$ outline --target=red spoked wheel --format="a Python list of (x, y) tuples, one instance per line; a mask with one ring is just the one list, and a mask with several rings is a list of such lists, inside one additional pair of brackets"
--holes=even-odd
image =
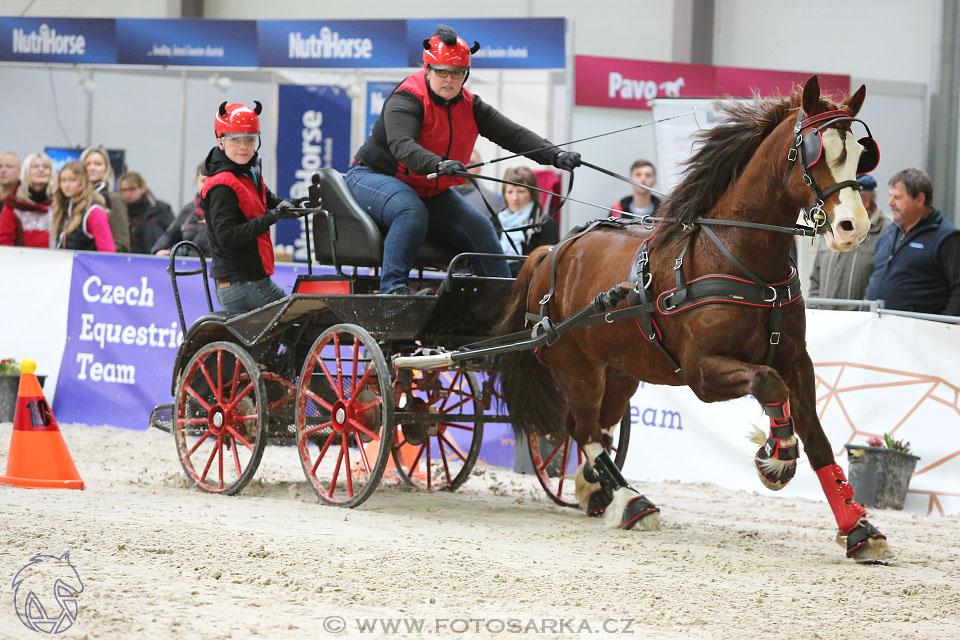
[(303, 366), (298, 388), (296, 418), (298, 450), (306, 478), (322, 502), (331, 505), (353, 508), (365, 501), (379, 484), (391, 453), (393, 437), (393, 403), (390, 373), (382, 352), (377, 343), (367, 331), (356, 325), (342, 324), (331, 327), (322, 333), (313, 344)]
[(267, 407), (266, 393), (257, 363), (244, 349), (231, 342), (213, 342), (200, 349), (190, 360), (181, 375), (177, 386), (173, 416), (173, 432), (181, 465), (189, 479), (202, 491), (232, 495), (242, 490), (254, 475), (261, 459), (267, 439), (266, 430)]
[[(575, 440), (569, 436), (557, 444), (551, 443), (544, 438), (528, 434), (527, 438), (531, 459), (537, 478), (551, 500), (562, 506), (580, 508), (575, 493), (575, 477), (577, 470), (586, 458)], [(614, 430), (613, 437), (614, 444), (611, 453), (618, 468), (622, 468), (629, 444), (631, 419), (629, 407), (619, 426)]]
[[(403, 392), (397, 408), (398, 412), (411, 416), (407, 419), (400, 417), (393, 450), (393, 455), (398, 474), (408, 484), (429, 490), (455, 490), (467, 480), (478, 458), (483, 439), (483, 424), (460, 416), (483, 414), (480, 398), (481, 389), (471, 371), (414, 370), (412, 384)], [(419, 421), (415, 419), (419, 414), (436, 416), (436, 421)]]

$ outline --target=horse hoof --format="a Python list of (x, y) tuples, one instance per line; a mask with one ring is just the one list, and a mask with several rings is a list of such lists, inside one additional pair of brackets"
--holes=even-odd
[(789, 461), (783, 461), (777, 460), (768, 456), (765, 449), (762, 446), (757, 452), (755, 456), (755, 465), (762, 484), (767, 488), (774, 491), (778, 491), (784, 487), (792, 480), (795, 475), (797, 465), (795, 460)]
[(620, 528), (627, 530), (635, 529), (639, 530), (654, 531), (659, 530), (659, 509), (651, 502), (641, 495), (630, 500), (625, 507), (623, 513)]
[(870, 562), (881, 561), (889, 558), (893, 555), (887, 543), (884, 535), (866, 520), (861, 520), (859, 525), (849, 532), (846, 537), (846, 557), (858, 562)]
[(604, 490), (600, 489), (601, 490), (594, 491), (590, 496), (586, 508), (586, 515), (593, 517), (601, 516), (605, 511), (612, 501), (612, 499)]

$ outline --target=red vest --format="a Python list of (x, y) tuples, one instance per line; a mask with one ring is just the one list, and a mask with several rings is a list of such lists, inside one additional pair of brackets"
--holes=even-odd
[[(259, 190), (252, 176), (246, 175), (239, 178), (230, 171), (223, 171), (205, 179), (201, 193), (201, 198), (205, 198), (210, 189), (218, 185), (225, 185), (231, 188), (237, 195), (240, 208), (246, 219), (250, 220), (264, 214), (266, 210), (266, 187), (261, 176)], [(274, 255), (272, 242), (269, 230), (257, 237), (258, 250), (264, 271), (268, 277), (274, 273)]]
[[(460, 161), (467, 165), (471, 156), (479, 131), (473, 115), (473, 95), (468, 89), (462, 89), (462, 97), (449, 107), (436, 103), (429, 97), (424, 70), (407, 77), (395, 91), (407, 91), (419, 99), (424, 108), (424, 115), (417, 144), (423, 148), (447, 159)], [(421, 198), (436, 195), (465, 182), (464, 178), (444, 176), (431, 180), (425, 176), (412, 174), (402, 163), (398, 163), (397, 177), (412, 187)]]

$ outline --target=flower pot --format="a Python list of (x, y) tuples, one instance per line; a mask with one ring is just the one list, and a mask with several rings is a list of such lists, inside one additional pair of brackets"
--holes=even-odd
[(911, 477), (920, 458), (911, 454), (887, 448), (862, 445), (845, 444), (848, 454), (848, 479), (856, 495), (855, 500), (866, 507), (898, 509), (903, 508)]
[[(20, 374), (13, 374), (11, 375), (0, 375), (0, 422), (12, 422), (14, 418), (20, 378)], [(39, 382), (42, 388), (46, 376), (37, 376)]]

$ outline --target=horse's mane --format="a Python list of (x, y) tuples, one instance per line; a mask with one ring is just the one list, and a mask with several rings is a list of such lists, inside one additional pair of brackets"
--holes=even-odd
[[(715, 127), (695, 133), (696, 152), (684, 164), (684, 178), (663, 202), (661, 215), (687, 223), (697, 217), (705, 215), (734, 181), (752, 157), (764, 139), (789, 115), (802, 105), (802, 93), (794, 92), (788, 97), (761, 98), (757, 93), (750, 102), (729, 101), (720, 103), (719, 109), (727, 118)], [(832, 100), (820, 98), (828, 108), (837, 108)]]

